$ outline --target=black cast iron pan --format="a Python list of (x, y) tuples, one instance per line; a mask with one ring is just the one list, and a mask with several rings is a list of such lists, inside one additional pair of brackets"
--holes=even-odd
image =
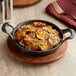
[[(16, 47), (17, 45), (17, 48), (21, 49), (19, 50), (22, 51), (22, 52), (31, 56), (42, 56), (49, 55), (53, 53), (62, 45), (64, 41), (71, 39), (75, 38), (74, 37), (74, 30), (70, 28), (66, 29), (61, 29), (56, 25), (50, 22), (42, 20), (28, 20), (30, 21), (25, 21), (21, 23), (19, 23), (19, 24), (15, 26), (12, 24), (8, 22), (4, 23), (2, 27), (2, 31), (8, 34), (12, 39), (15, 43)], [(58, 31), (59, 31), (61, 39), (61, 42), (55, 47), (49, 50), (43, 51), (35, 51), (29, 50), (20, 45), (15, 39), (14, 33), (15, 35), (15, 33), (18, 29), (19, 28), (24, 25), (27, 24), (32, 24), (34, 22), (43, 22), (47, 24), (48, 25), (54, 26), (52, 27), (57, 30)], [(13, 29), (12, 34), (8, 32), (7, 31), (6, 27), (8, 26), (11, 27)], [(66, 33), (69, 32), (70, 34), (70, 36), (65, 38), (64, 40), (64, 34)]]

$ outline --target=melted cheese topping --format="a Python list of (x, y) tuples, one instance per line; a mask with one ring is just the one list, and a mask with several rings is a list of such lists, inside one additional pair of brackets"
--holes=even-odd
[(42, 50), (43, 51), (51, 49), (55, 46), (58, 45), (61, 39), (60, 38), (59, 32), (55, 29), (52, 28), (53, 26), (45, 24), (46, 23), (38, 22), (34, 22), (33, 24), (29, 24), (21, 26), (17, 31), (15, 34), (15, 38), (19, 43), (20, 45), (26, 47), (28, 49), (35, 51), (38, 49)]

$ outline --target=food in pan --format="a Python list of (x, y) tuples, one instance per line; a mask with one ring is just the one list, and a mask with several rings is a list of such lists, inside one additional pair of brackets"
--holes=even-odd
[(53, 29), (53, 26), (49, 25), (45, 24), (47, 23), (39, 22), (35, 22), (32, 24), (27, 24), (22, 26), (16, 31), (15, 36), (16, 42), (17, 40), (19, 44), (27, 49), (35, 51), (44, 51), (52, 49), (54, 47), (60, 43), (61, 39), (59, 33), (56, 29)]

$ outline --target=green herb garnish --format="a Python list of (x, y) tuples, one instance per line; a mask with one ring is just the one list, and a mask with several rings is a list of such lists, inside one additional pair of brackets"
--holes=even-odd
[(35, 34), (33, 34), (32, 38), (35, 38)]
[(37, 45), (41, 50), (42, 46), (40, 45)]

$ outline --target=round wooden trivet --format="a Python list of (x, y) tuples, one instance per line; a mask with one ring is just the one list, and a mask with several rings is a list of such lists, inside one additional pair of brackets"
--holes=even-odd
[(13, 0), (13, 5), (16, 7), (21, 6), (19, 7), (24, 6), (29, 6), (34, 4), (42, 0)]
[(7, 42), (7, 46), (9, 51), (11, 55), (15, 57), (17, 59), (24, 62), (31, 64), (40, 64), (52, 62), (57, 60), (64, 56), (64, 55), (67, 50), (68, 45), (68, 41), (65, 41), (57, 50), (57, 51), (50, 55), (41, 57), (34, 57), (26, 55), (18, 49), (15, 45), (13, 41), (10, 37), (8, 37)]

